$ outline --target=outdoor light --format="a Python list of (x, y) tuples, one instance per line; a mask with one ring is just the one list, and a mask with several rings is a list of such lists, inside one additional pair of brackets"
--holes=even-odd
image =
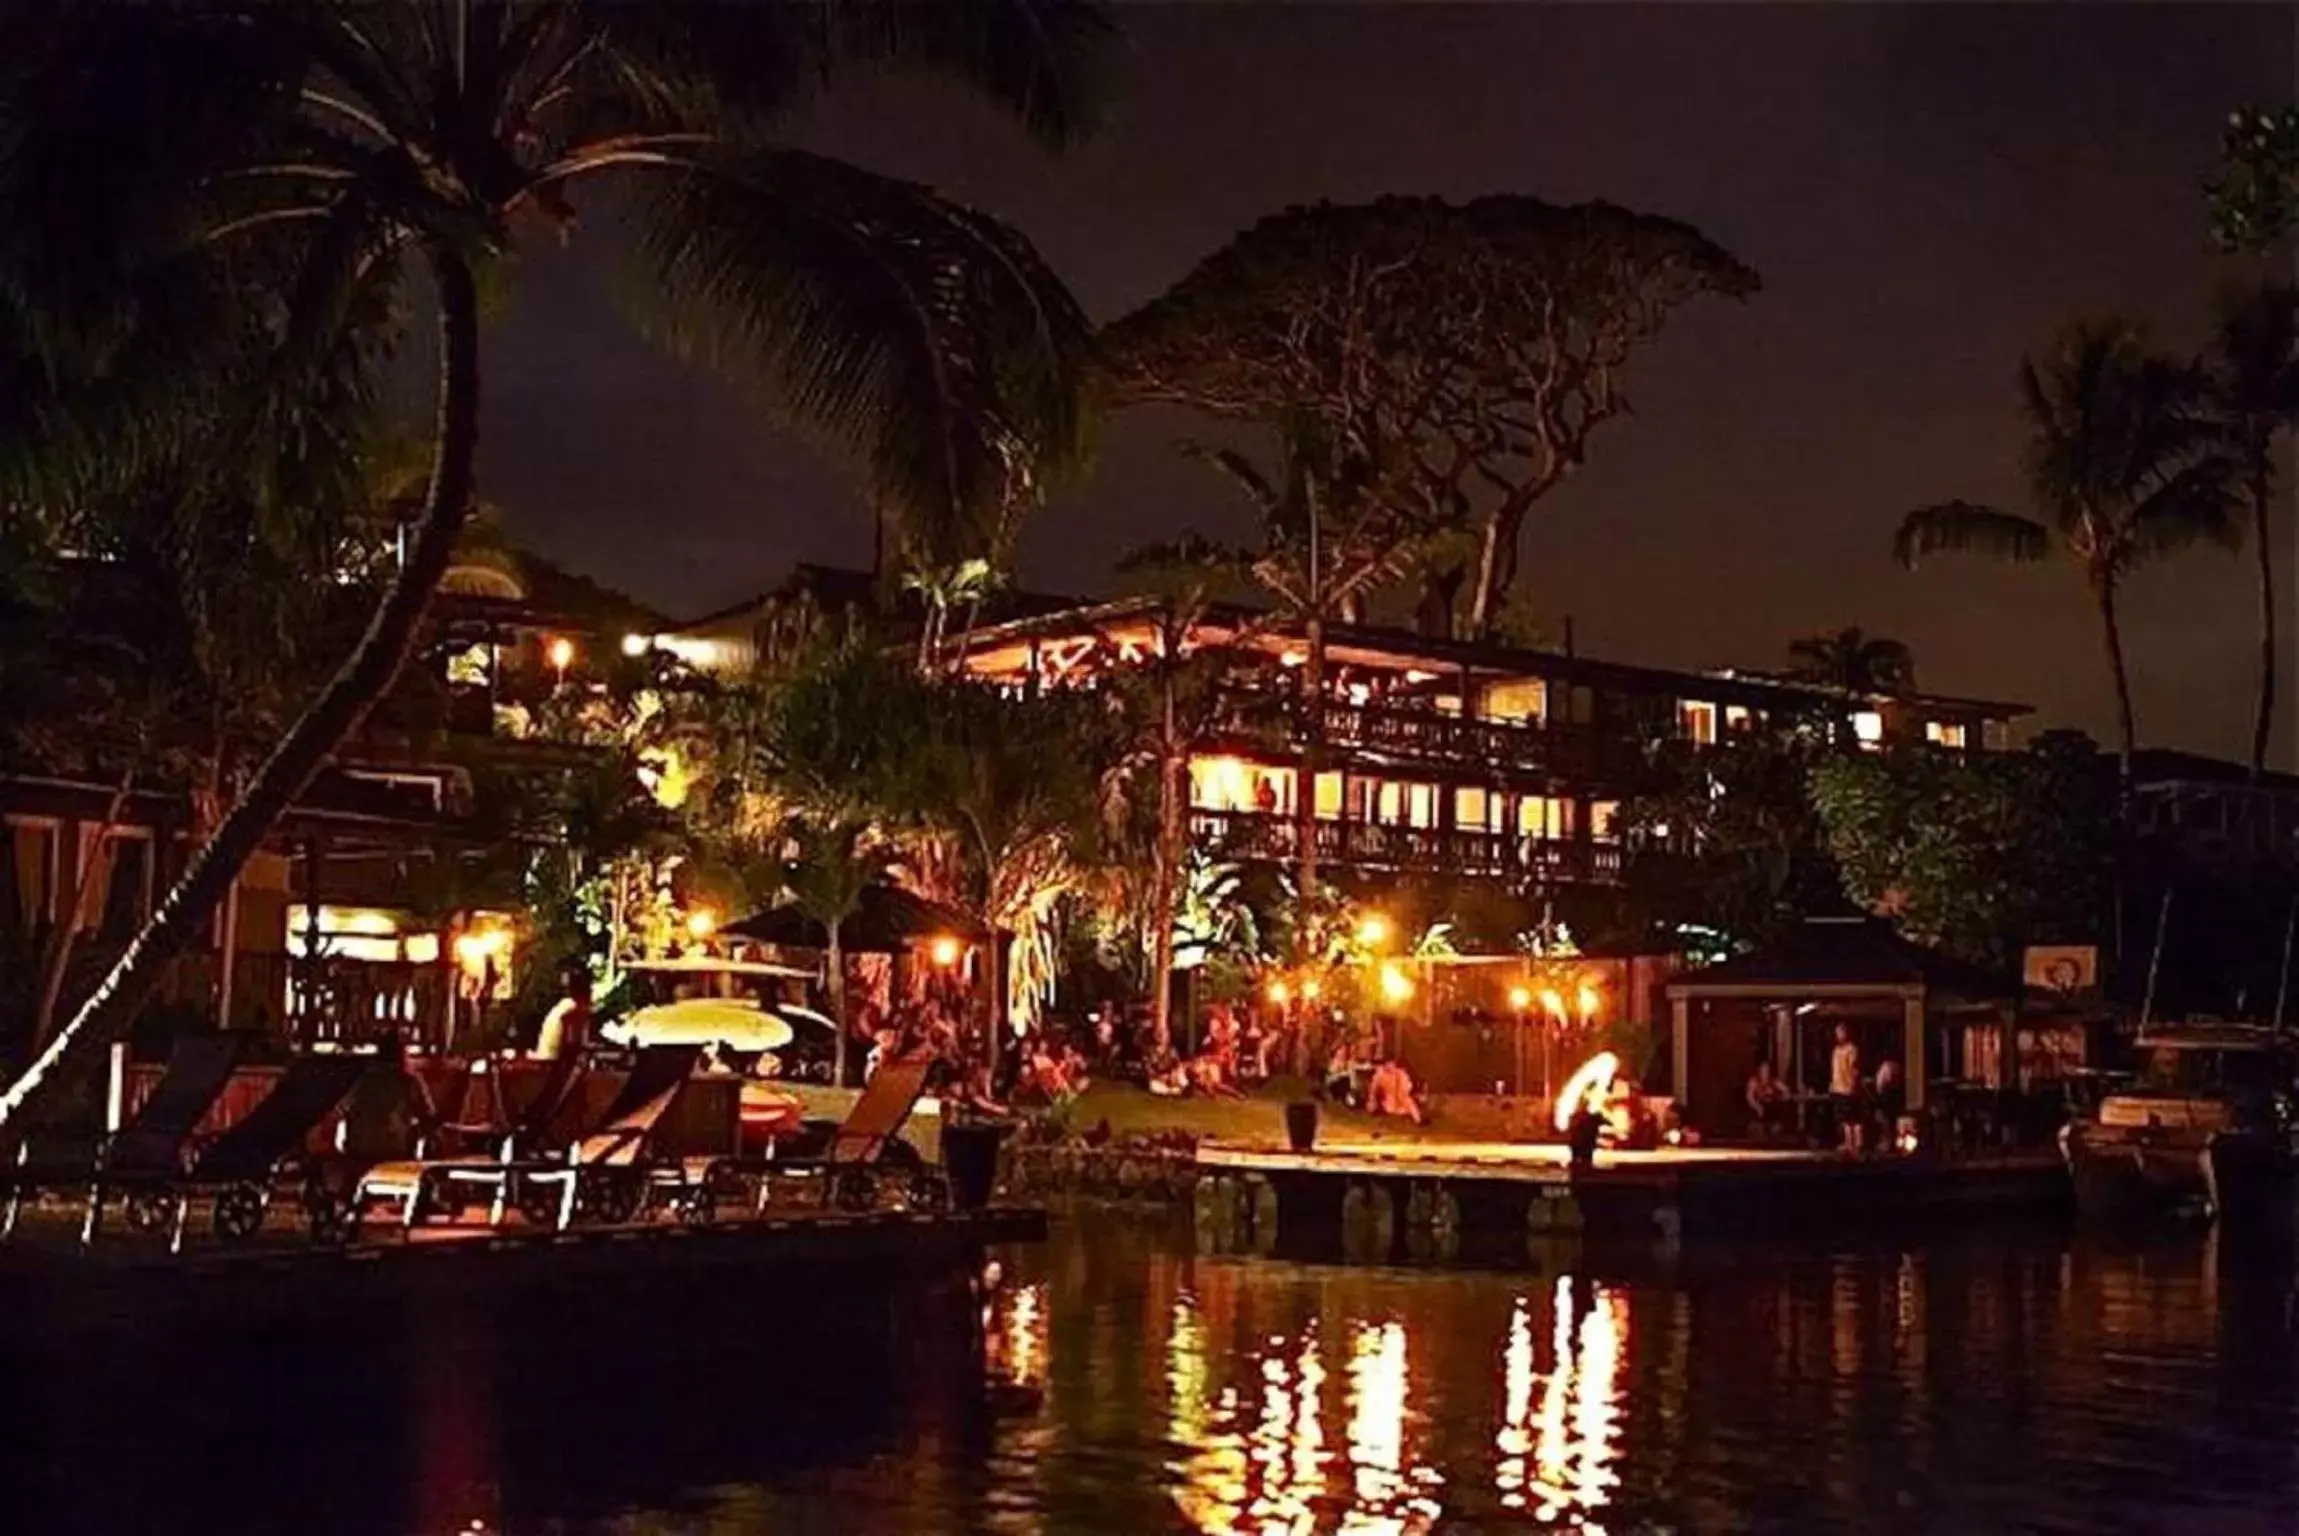
[(1282, 979), (1275, 979), (1268, 984), (1267, 995), (1270, 1002), (1280, 1007), (1287, 1005), (1291, 999), (1291, 990)]
[(1360, 922), (1356, 934), (1359, 943), (1369, 948), (1380, 946), (1388, 940), (1391, 930), (1390, 922), (1382, 913), (1368, 913)]
[(686, 916), (685, 927), (689, 935), (696, 940), (707, 939), (715, 930), (717, 922), (716, 914), (709, 908), (697, 907)]
[(475, 974), (483, 972), (490, 961), (507, 947), (508, 935), (499, 929), (465, 931), (456, 937), (453, 948), (457, 960), (464, 969)]
[(1578, 990), (1578, 1003), (1581, 1017), (1584, 1024), (1590, 1021), (1597, 1012), (1599, 1004), (1599, 992), (1593, 984), (1583, 983)]
[(1530, 1007), (1533, 999), (1530, 989), (1520, 985), (1511, 988), (1508, 994), (1508, 1005), (1512, 1010), (1521, 1014)]
[(621, 646), (622, 652), (626, 657), (637, 658), (644, 655), (649, 648), (650, 644), (648, 637), (637, 633), (627, 633), (622, 637)]
[(1402, 1003), (1413, 997), (1414, 989), (1412, 981), (1394, 964), (1384, 964), (1380, 970), (1380, 986), (1384, 998), (1393, 1003)]
[(548, 643), (547, 654), (549, 662), (555, 669), (563, 674), (571, 664), (575, 656), (575, 646), (571, 639), (561, 636), (553, 639)]
[(932, 940), (930, 947), (930, 958), (935, 965), (946, 969), (955, 966), (961, 955), (961, 945), (955, 937), (943, 935)]
[(1305, 1001), (1314, 1002), (1321, 996), (1321, 985), (1314, 977), (1303, 981), (1300, 990), (1300, 995)]
[(1558, 1023), (1564, 1023), (1567, 1017), (1564, 999), (1557, 989), (1552, 987), (1541, 990), (1540, 998), (1545, 1011)]

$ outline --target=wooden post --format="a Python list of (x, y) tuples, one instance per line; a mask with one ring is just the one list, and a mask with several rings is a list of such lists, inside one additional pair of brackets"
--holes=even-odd
[[(1904, 999), (1904, 1032), (1902, 1065), (1905, 1105), (1911, 1113), (1923, 1110), (1929, 1070), (1925, 1036), (1926, 1014), (1926, 999), (1922, 991), (1918, 990)], [(2016, 1026), (2010, 1043), (2016, 1063)]]
[(1688, 1106), (1690, 1081), (1689, 1064), (1689, 1025), (1690, 999), (1675, 995), (1671, 1000), (1671, 1057), (1672, 1087), (1681, 1114)]

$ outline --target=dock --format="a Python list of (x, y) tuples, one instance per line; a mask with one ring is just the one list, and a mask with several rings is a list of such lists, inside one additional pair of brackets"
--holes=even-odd
[(1600, 1151), (1592, 1168), (1573, 1170), (1562, 1146), (1518, 1143), (1335, 1143), (1300, 1153), (1273, 1147), (1210, 1145), (1197, 1150), (1199, 1227), (1215, 1248), (1302, 1255), (1335, 1253), (1365, 1261), (1486, 1254), (1522, 1256), (1526, 1247), (1573, 1235), (1669, 1243), (1695, 1237), (1738, 1236), (1817, 1225), (1913, 1223), (1955, 1214), (2066, 1209), (2072, 1199), (2066, 1169), (2050, 1151), (1950, 1160), (1910, 1157), (1858, 1159), (1801, 1150), (1714, 1148)]

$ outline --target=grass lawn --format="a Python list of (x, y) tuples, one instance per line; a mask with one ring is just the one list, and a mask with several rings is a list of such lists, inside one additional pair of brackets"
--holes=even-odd
[[(1064, 1118), (1074, 1131), (1082, 1133), (1106, 1120), (1113, 1135), (1140, 1135), (1180, 1131), (1211, 1142), (1285, 1144), (1284, 1105), (1298, 1094), (1298, 1086), (1279, 1081), (1243, 1099), (1156, 1096), (1132, 1084), (1097, 1082), (1065, 1108)], [(1454, 1142), (1473, 1138), (1447, 1135), (1441, 1130), (1413, 1126), (1394, 1118), (1372, 1116), (1343, 1107), (1320, 1103), (1320, 1132), (1353, 1141)]]

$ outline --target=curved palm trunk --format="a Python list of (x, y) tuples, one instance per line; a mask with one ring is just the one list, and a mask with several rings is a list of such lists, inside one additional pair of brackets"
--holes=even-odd
[(2126, 661), (2121, 635), (2114, 580), (2110, 577), (2095, 584), (2107, 655), (2115, 689), (2118, 717), (2120, 772), (2128, 782), (2136, 741), (2135, 722)]
[(2250, 763), (2253, 776), (2263, 773), (2270, 744), (2276, 693), (2278, 644), (2274, 574), (2268, 513), (2269, 489), (2265, 472), (2254, 472), (2250, 489), (2259, 596), (2260, 644), (2259, 688)]
[(172, 960), (203, 936), (241, 871), (309, 781), (391, 684), (413, 647), (419, 625), (467, 516), (472, 488), (479, 392), (477, 309), (472, 273), (459, 256), (435, 250), (431, 261), (438, 295), (441, 354), (433, 468), (423, 513), (406, 555), (352, 655), (284, 737), (108, 975), (0, 1101), (0, 1133), (10, 1129), (39, 1099), (94, 1067), (109, 1044), (124, 1035)]

